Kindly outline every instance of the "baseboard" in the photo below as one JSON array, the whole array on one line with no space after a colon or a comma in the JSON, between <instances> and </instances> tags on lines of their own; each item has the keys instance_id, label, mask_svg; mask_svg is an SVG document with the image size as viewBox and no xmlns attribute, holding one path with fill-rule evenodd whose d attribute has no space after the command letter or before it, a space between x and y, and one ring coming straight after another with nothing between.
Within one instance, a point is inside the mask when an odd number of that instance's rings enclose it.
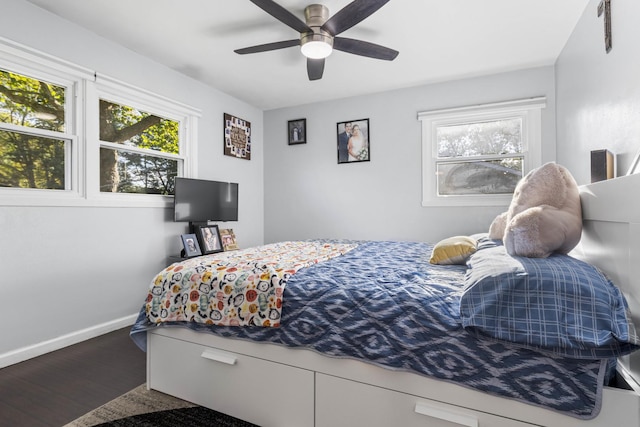
<instances>
[{"instance_id":1,"label":"baseboard","mask_svg":"<svg viewBox=\"0 0 640 427\"><path fill-rule=\"evenodd\" d=\"M90 339L134 324L138 314L134 314L122 318L81 330L39 343L8 352L0 355L0 368L6 367L47 353Z\"/></svg>"}]
</instances>

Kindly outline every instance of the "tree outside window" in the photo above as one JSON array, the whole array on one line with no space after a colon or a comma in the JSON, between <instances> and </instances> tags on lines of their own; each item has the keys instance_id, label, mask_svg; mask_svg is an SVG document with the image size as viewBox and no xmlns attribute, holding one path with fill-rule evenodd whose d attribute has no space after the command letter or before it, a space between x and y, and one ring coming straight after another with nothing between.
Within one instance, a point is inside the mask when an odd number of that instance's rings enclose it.
<instances>
[{"instance_id":1,"label":"tree outside window","mask_svg":"<svg viewBox=\"0 0 640 427\"><path fill-rule=\"evenodd\" d=\"M175 176L192 176L196 174L197 128L200 111L190 106L104 75L99 75L96 71L5 41L0 42L0 206L117 206L168 207L172 202L170 198L155 195L173 195Z\"/></svg>"},{"instance_id":2,"label":"tree outside window","mask_svg":"<svg viewBox=\"0 0 640 427\"><path fill-rule=\"evenodd\" d=\"M178 173L180 161L177 157L180 152L179 133L180 123L176 120L171 120L122 104L100 99L99 103L100 155L100 191L122 193L173 194L174 180Z\"/></svg>"},{"instance_id":3,"label":"tree outside window","mask_svg":"<svg viewBox=\"0 0 640 427\"><path fill-rule=\"evenodd\" d=\"M0 69L0 187L63 190L67 187L68 136L64 134L66 124L65 117L67 88L24 75Z\"/></svg>"},{"instance_id":4,"label":"tree outside window","mask_svg":"<svg viewBox=\"0 0 640 427\"><path fill-rule=\"evenodd\" d=\"M71 136L66 132L70 126L66 118L66 111L72 109L66 104L70 88L25 75L0 69L0 187L7 187L54 190L64 190L70 187L70 152ZM100 99L99 124L101 145L100 152L100 192L159 194L173 194L174 178L178 173L180 159L176 158L179 153L179 122L150 114L128 106Z\"/></svg>"},{"instance_id":5,"label":"tree outside window","mask_svg":"<svg viewBox=\"0 0 640 427\"><path fill-rule=\"evenodd\" d=\"M517 183L523 176L522 118L468 123L457 125L445 125L436 127L437 158L436 162L438 195L501 194L512 194Z\"/></svg>"},{"instance_id":6,"label":"tree outside window","mask_svg":"<svg viewBox=\"0 0 640 427\"><path fill-rule=\"evenodd\" d=\"M542 125L541 110L546 104L545 98L541 97L513 101L424 112L419 113L418 117L422 124L422 151L423 155L422 170L423 206L487 206L508 205L518 182L528 171L540 165L542 149L541 132Z\"/></svg>"}]
</instances>

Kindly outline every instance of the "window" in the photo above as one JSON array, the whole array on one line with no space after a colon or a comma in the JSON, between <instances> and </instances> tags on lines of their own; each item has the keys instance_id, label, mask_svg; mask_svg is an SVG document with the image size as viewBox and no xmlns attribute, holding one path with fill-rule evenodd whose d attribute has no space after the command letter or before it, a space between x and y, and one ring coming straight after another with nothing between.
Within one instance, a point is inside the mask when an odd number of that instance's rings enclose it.
<instances>
[{"instance_id":1,"label":"window","mask_svg":"<svg viewBox=\"0 0 640 427\"><path fill-rule=\"evenodd\" d=\"M0 68L0 187L17 189L70 190L72 180L71 155L76 139L73 133L73 118L69 113L73 106L68 100L74 98L73 82L69 81L65 82L32 70L21 72Z\"/></svg>"},{"instance_id":2,"label":"window","mask_svg":"<svg viewBox=\"0 0 640 427\"><path fill-rule=\"evenodd\" d=\"M518 181L531 169L541 165L541 108L545 107L544 97L534 99L419 113L419 118L422 122L423 147L423 206L470 205L499 205L508 204Z\"/></svg>"},{"instance_id":3,"label":"window","mask_svg":"<svg viewBox=\"0 0 640 427\"><path fill-rule=\"evenodd\" d=\"M97 174L88 178L88 194L100 203L145 206L163 206L171 201L159 196L173 195L175 176L193 176L195 172L195 140L198 112L190 107L104 76L98 75L95 82L87 92L87 141L88 163Z\"/></svg>"},{"instance_id":4,"label":"window","mask_svg":"<svg viewBox=\"0 0 640 427\"><path fill-rule=\"evenodd\" d=\"M100 99L99 104L100 164L100 192L107 192L161 194L165 195L173 194L174 180L184 159L180 157L179 121L163 118L156 115L144 112L132 107Z\"/></svg>"},{"instance_id":5,"label":"window","mask_svg":"<svg viewBox=\"0 0 640 427\"><path fill-rule=\"evenodd\" d=\"M166 207L173 201L165 195L172 195L175 176L195 176L197 123L200 112L188 106L95 73L95 72L3 39L0 43L0 206L71 206L80 205Z\"/></svg>"}]
</instances>

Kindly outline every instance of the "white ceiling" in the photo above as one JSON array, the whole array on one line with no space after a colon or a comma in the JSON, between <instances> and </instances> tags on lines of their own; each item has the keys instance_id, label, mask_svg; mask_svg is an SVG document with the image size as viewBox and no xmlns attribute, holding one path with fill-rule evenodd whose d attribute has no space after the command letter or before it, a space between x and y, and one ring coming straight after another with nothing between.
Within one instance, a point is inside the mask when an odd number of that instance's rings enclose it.
<instances>
[{"instance_id":1,"label":"white ceiling","mask_svg":"<svg viewBox=\"0 0 640 427\"><path fill-rule=\"evenodd\" d=\"M298 33L246 0L27 0L81 26L255 106L266 110L479 75L553 64L590 0L392 0L371 16L340 35L376 43L400 51L398 57L391 62L372 59L335 51L327 59L322 80L308 81L306 70L306 61L297 47L249 55L237 55L233 49L297 38ZM303 11L309 0L275 0L304 21ZM351 0L323 0L332 15Z\"/></svg>"}]
</instances>

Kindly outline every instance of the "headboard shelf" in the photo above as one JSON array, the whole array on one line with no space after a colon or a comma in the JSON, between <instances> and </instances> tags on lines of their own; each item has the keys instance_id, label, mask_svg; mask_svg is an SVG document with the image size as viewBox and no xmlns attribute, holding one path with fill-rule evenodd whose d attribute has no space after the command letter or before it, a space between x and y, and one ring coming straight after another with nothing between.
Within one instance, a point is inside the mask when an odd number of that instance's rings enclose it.
<instances>
[{"instance_id":1,"label":"headboard shelf","mask_svg":"<svg viewBox=\"0 0 640 427\"><path fill-rule=\"evenodd\" d=\"M640 174L636 174L598 182L580 187L583 219L583 230L581 242L571 255L584 260L598 267L621 289L627 300L636 331L640 331L640 195ZM625 379L636 391L640 390L640 351L620 359L623 375L630 377Z\"/></svg>"}]
</instances>

